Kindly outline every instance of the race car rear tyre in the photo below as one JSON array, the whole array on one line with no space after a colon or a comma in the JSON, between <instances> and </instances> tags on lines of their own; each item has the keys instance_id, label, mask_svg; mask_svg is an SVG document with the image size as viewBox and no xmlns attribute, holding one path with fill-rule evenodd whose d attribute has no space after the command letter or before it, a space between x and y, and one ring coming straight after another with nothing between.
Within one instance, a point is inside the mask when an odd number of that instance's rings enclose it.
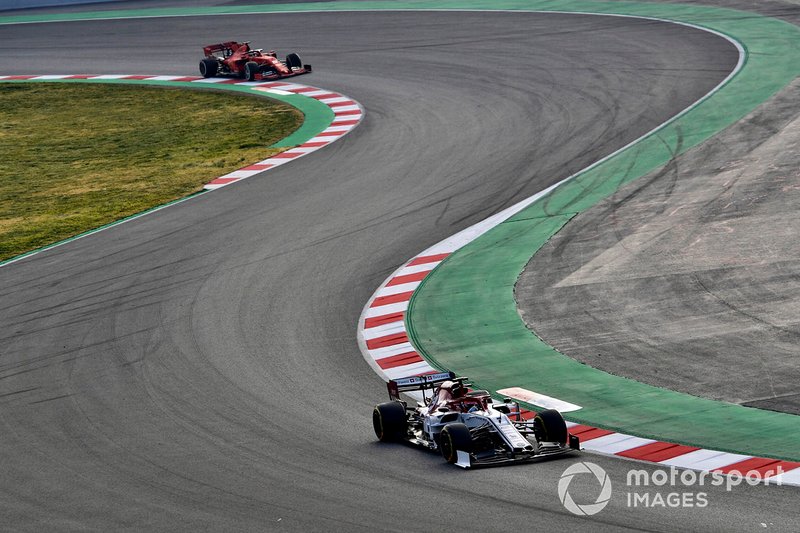
<instances>
[{"instance_id":1,"label":"race car rear tyre","mask_svg":"<svg viewBox=\"0 0 800 533\"><path fill-rule=\"evenodd\" d=\"M380 404L375 407L373 413L373 428L378 439L382 442L389 442L401 440L403 436L407 433L407 420L406 411L404 405L397 401L393 401Z\"/></svg>"},{"instance_id":2,"label":"race car rear tyre","mask_svg":"<svg viewBox=\"0 0 800 533\"><path fill-rule=\"evenodd\" d=\"M245 65L245 78L249 81L255 81L256 77L260 70L259 64L255 62L247 62Z\"/></svg>"},{"instance_id":3,"label":"race car rear tyre","mask_svg":"<svg viewBox=\"0 0 800 533\"><path fill-rule=\"evenodd\" d=\"M568 433L566 424L561 414L556 410L550 409L538 412L535 416L534 421L535 432L541 441L550 442L556 442L563 446L567 444Z\"/></svg>"},{"instance_id":4,"label":"race car rear tyre","mask_svg":"<svg viewBox=\"0 0 800 533\"><path fill-rule=\"evenodd\" d=\"M286 56L286 64L290 69L297 68L302 68L302 62L299 56L295 53L291 53Z\"/></svg>"},{"instance_id":5,"label":"race car rear tyre","mask_svg":"<svg viewBox=\"0 0 800 533\"><path fill-rule=\"evenodd\" d=\"M200 74L205 78L214 77L217 73L218 68L218 64L215 60L209 59L202 59L199 65Z\"/></svg>"},{"instance_id":6,"label":"race car rear tyre","mask_svg":"<svg viewBox=\"0 0 800 533\"><path fill-rule=\"evenodd\" d=\"M458 451L470 453L472 450L472 440L470 432L466 425L459 423L451 423L444 427L441 432L439 443L441 453L443 457L448 463L452 464L458 462Z\"/></svg>"}]
</instances>

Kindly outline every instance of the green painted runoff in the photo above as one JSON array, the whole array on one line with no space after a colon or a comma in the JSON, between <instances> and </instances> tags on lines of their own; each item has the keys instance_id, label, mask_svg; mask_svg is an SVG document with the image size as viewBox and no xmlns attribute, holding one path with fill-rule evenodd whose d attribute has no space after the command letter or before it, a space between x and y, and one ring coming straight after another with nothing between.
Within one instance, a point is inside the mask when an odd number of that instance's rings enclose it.
<instances>
[{"instance_id":1,"label":"green painted runoff","mask_svg":"<svg viewBox=\"0 0 800 533\"><path fill-rule=\"evenodd\" d=\"M513 291L517 278L533 254L573 216L614 193L620 187L666 164L670 159L700 143L740 119L793 80L800 72L800 29L775 19L711 8L662 4L582 3L578 9L572 1L560 8L651 16L697 24L736 38L747 49L747 60L741 71L717 93L632 147L590 169L449 257L424 281L413 298L406 319L412 339L423 355L439 366L472 377L478 386L495 391L508 386L519 386L584 406L581 410L569 414L572 420L641 436L720 450L792 460L800 459L800 452L791 436L799 433L800 417L699 398L605 373L560 354L529 330L518 315ZM557 2L547 2L543 3L555 9Z\"/></svg>"}]
</instances>

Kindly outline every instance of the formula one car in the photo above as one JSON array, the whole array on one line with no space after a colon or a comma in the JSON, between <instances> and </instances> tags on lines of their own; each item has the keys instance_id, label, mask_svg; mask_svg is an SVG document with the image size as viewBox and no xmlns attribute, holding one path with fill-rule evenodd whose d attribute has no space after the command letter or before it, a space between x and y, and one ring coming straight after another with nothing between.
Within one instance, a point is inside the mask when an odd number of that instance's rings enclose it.
<instances>
[{"instance_id":1,"label":"formula one car","mask_svg":"<svg viewBox=\"0 0 800 533\"><path fill-rule=\"evenodd\" d=\"M447 462L465 468L525 461L562 454L580 449L579 437L569 434L563 416L556 410L539 411L531 421L522 419L519 403L507 398L501 402L494 402L486 390L469 391L465 376L457 378L453 372L436 373L388 381L387 387L391 401L377 405L373 412L373 427L378 439L383 442L407 442L432 451L438 450ZM400 397L401 392L422 397L415 407L410 407Z\"/></svg>"},{"instance_id":2,"label":"formula one car","mask_svg":"<svg viewBox=\"0 0 800 533\"><path fill-rule=\"evenodd\" d=\"M294 53L287 54L285 61L280 61L274 51L263 52L262 49L251 49L248 42L241 43L233 41L204 46L203 50L205 57L201 60L199 66L200 74L206 78L218 76L231 76L243 78L252 81L263 79L272 80L309 73L313 70L310 65L303 65L298 55Z\"/></svg>"}]
</instances>

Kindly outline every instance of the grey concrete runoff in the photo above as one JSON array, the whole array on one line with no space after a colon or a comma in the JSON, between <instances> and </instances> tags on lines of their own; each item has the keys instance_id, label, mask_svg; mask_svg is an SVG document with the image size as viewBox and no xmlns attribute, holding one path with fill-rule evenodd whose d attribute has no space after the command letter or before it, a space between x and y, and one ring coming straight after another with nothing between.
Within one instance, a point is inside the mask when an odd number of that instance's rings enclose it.
<instances>
[{"instance_id":1,"label":"grey concrete runoff","mask_svg":"<svg viewBox=\"0 0 800 533\"><path fill-rule=\"evenodd\" d=\"M0 269L0 529L19 531L63 530L364 531L387 530L451 531L568 530L673 530L800 529L792 487L708 487L708 508L628 508L624 479L629 469L654 467L596 456L550 461L534 465L463 472L420 450L376 444L369 419L373 405L385 398L385 387L360 356L355 338L356 319L370 294L391 271L418 251L574 172L652 128L714 86L730 70L736 54L723 40L688 28L628 19L536 14L362 13L181 18L10 26L0 30L0 73L104 73L195 74L199 47L232 35L278 51L296 49L316 72L302 81L351 95L366 107L366 120L354 133L315 154L251 179ZM560 504L557 488L563 470L581 459L601 464L616 485L608 508L591 518L572 515ZM600 487L574 482L570 490L578 503L595 500Z\"/></svg>"},{"instance_id":2,"label":"grey concrete runoff","mask_svg":"<svg viewBox=\"0 0 800 533\"><path fill-rule=\"evenodd\" d=\"M740 122L698 148L675 159L666 168L631 184L598 206L575 218L530 260L516 287L520 311L534 331L559 350L591 366L648 383L700 396L800 415L800 250L797 239L800 228L796 211L800 201L800 115L796 103L800 95L800 81L795 82Z\"/></svg>"}]
</instances>

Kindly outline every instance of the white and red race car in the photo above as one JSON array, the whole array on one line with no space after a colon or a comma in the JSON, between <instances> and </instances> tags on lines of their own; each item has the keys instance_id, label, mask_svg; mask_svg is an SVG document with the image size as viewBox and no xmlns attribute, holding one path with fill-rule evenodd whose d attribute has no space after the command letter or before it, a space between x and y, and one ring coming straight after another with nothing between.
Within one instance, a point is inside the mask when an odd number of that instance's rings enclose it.
<instances>
[{"instance_id":1,"label":"white and red race car","mask_svg":"<svg viewBox=\"0 0 800 533\"><path fill-rule=\"evenodd\" d=\"M387 385L390 401L377 405L373 412L373 425L377 438L383 442L406 442L434 451L438 450L449 463L465 468L525 461L567 453L580 449L579 437L569 434L563 416L556 410L540 410L530 421L522 418L519 404L507 398L501 403L494 401L486 390L469 391L465 376L458 378L451 372L434 374L408 377L389 381ZM399 396L403 392L418 400L416 407L411 407Z\"/></svg>"}]
</instances>

